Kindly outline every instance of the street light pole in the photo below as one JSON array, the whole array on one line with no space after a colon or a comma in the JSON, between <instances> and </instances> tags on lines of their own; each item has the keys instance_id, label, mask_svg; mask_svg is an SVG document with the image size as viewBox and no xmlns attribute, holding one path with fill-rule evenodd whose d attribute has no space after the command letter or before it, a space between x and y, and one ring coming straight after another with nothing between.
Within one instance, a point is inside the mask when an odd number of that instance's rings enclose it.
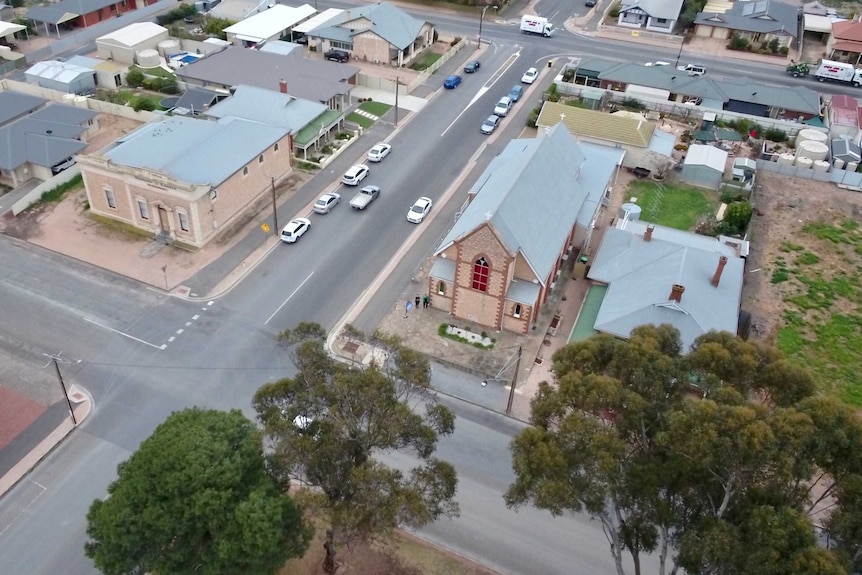
<instances>
[{"instance_id":1,"label":"street light pole","mask_svg":"<svg viewBox=\"0 0 862 575\"><path fill-rule=\"evenodd\" d=\"M279 234L278 220L277 213L276 189L275 182L275 177L271 177L271 183L272 199L274 214L273 212L274 220L274 230L275 236Z\"/></svg>"},{"instance_id":2,"label":"street light pole","mask_svg":"<svg viewBox=\"0 0 862 575\"><path fill-rule=\"evenodd\" d=\"M684 44L685 39L685 35L683 35L682 41L681 41L679 50L678 55L676 59L675 67L676 69L679 65Z\"/></svg>"},{"instance_id":3,"label":"street light pole","mask_svg":"<svg viewBox=\"0 0 862 575\"><path fill-rule=\"evenodd\" d=\"M480 16L479 31L478 35L477 50L481 48L481 44L482 28L484 16L488 8L494 8L495 10L499 7L495 5L491 6L487 5L481 9Z\"/></svg>"}]
</instances>

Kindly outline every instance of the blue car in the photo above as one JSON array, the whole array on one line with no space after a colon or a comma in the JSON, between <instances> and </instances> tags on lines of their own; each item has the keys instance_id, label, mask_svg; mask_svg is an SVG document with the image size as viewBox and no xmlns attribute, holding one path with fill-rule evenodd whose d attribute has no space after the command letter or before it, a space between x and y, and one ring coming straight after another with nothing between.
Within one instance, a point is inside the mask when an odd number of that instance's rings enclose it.
<instances>
[{"instance_id":1,"label":"blue car","mask_svg":"<svg viewBox=\"0 0 862 575\"><path fill-rule=\"evenodd\" d=\"M458 75L451 75L446 78L444 82L444 88L449 89L453 89L457 87L462 81L462 77Z\"/></svg>"},{"instance_id":2,"label":"blue car","mask_svg":"<svg viewBox=\"0 0 862 575\"><path fill-rule=\"evenodd\" d=\"M523 87L520 85L516 85L511 88L509 92L508 97L514 102L519 100L523 92Z\"/></svg>"}]
</instances>

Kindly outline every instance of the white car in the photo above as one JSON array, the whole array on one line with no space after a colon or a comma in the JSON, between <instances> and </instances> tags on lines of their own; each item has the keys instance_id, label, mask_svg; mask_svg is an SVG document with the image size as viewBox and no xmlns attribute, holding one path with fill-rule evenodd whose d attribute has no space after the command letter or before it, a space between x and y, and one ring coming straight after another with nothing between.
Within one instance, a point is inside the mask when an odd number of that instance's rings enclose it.
<instances>
[{"instance_id":1,"label":"white car","mask_svg":"<svg viewBox=\"0 0 862 575\"><path fill-rule=\"evenodd\" d=\"M521 79L521 82L527 84L531 84L535 81L538 76L538 70L535 68L529 68L524 74Z\"/></svg>"},{"instance_id":2,"label":"white car","mask_svg":"<svg viewBox=\"0 0 862 575\"><path fill-rule=\"evenodd\" d=\"M355 186L359 184L368 175L370 170L368 166L363 164L359 164L351 167L344 175L341 182L346 185Z\"/></svg>"},{"instance_id":3,"label":"white car","mask_svg":"<svg viewBox=\"0 0 862 575\"><path fill-rule=\"evenodd\" d=\"M432 208L432 200L427 197L419 197L407 213L407 220L412 223L421 223Z\"/></svg>"},{"instance_id":4,"label":"white car","mask_svg":"<svg viewBox=\"0 0 862 575\"><path fill-rule=\"evenodd\" d=\"M388 156L391 150L391 145L383 143L378 143L368 152L367 157L368 161L375 162L379 162L383 160L387 156Z\"/></svg>"},{"instance_id":5,"label":"white car","mask_svg":"<svg viewBox=\"0 0 862 575\"><path fill-rule=\"evenodd\" d=\"M305 218L296 218L298 219L291 220L283 229L280 235L281 240L286 243L294 243L303 235L307 232L310 227L311 221Z\"/></svg>"},{"instance_id":6,"label":"white car","mask_svg":"<svg viewBox=\"0 0 862 575\"><path fill-rule=\"evenodd\" d=\"M648 62L644 64L644 65L648 67L655 66L669 66L670 64L669 62L661 61L657 61L653 62Z\"/></svg>"},{"instance_id":7,"label":"white car","mask_svg":"<svg viewBox=\"0 0 862 575\"><path fill-rule=\"evenodd\" d=\"M327 214L340 202L341 196L337 193L328 193L321 196L313 206L313 212L320 214Z\"/></svg>"},{"instance_id":8,"label":"white car","mask_svg":"<svg viewBox=\"0 0 862 575\"><path fill-rule=\"evenodd\" d=\"M704 65L700 64L691 63L684 66L679 66L676 68L680 71L686 72L690 76L701 76L706 73L706 69Z\"/></svg>"},{"instance_id":9,"label":"white car","mask_svg":"<svg viewBox=\"0 0 862 575\"><path fill-rule=\"evenodd\" d=\"M508 97L502 97L494 107L494 114L501 117L505 117L508 113L511 108L512 104L512 100Z\"/></svg>"}]
</instances>

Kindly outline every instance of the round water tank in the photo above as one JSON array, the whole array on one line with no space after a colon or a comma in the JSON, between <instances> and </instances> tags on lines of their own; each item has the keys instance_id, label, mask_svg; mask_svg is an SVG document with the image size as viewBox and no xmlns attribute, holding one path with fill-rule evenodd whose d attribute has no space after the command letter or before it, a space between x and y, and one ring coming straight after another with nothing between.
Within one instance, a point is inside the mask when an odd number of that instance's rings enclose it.
<instances>
[{"instance_id":1,"label":"round water tank","mask_svg":"<svg viewBox=\"0 0 862 575\"><path fill-rule=\"evenodd\" d=\"M797 158L795 163L798 167L810 169L812 167L814 160L803 156Z\"/></svg>"},{"instance_id":2,"label":"round water tank","mask_svg":"<svg viewBox=\"0 0 862 575\"><path fill-rule=\"evenodd\" d=\"M814 171L819 172L828 172L830 166L829 162L822 160L814 161L813 167Z\"/></svg>"},{"instance_id":3,"label":"round water tank","mask_svg":"<svg viewBox=\"0 0 862 575\"><path fill-rule=\"evenodd\" d=\"M158 43L157 47L158 51L163 57L167 57L170 55L177 54L180 50L180 43L176 40L170 40L164 40Z\"/></svg>"},{"instance_id":4,"label":"round water tank","mask_svg":"<svg viewBox=\"0 0 862 575\"><path fill-rule=\"evenodd\" d=\"M803 141L812 141L821 143L825 143L828 139L828 135L820 131L809 128L805 128L798 133L796 139L796 146L798 147Z\"/></svg>"},{"instance_id":5,"label":"round water tank","mask_svg":"<svg viewBox=\"0 0 862 575\"><path fill-rule=\"evenodd\" d=\"M641 208L637 204L631 203L624 203L620 208L618 216L620 219L625 218L627 214L630 221L636 221L640 219L641 212Z\"/></svg>"},{"instance_id":6,"label":"round water tank","mask_svg":"<svg viewBox=\"0 0 862 575\"><path fill-rule=\"evenodd\" d=\"M136 58L138 65L143 68L153 68L159 66L160 62L160 57L158 51L151 49L146 49L137 53Z\"/></svg>"},{"instance_id":7,"label":"round water tank","mask_svg":"<svg viewBox=\"0 0 862 575\"><path fill-rule=\"evenodd\" d=\"M793 165L795 159L794 155L787 153L783 153L778 156L778 163L784 165Z\"/></svg>"},{"instance_id":8,"label":"round water tank","mask_svg":"<svg viewBox=\"0 0 862 575\"><path fill-rule=\"evenodd\" d=\"M858 162L848 162L846 165L845 170L851 172L856 172L858 166Z\"/></svg>"},{"instance_id":9,"label":"round water tank","mask_svg":"<svg viewBox=\"0 0 862 575\"><path fill-rule=\"evenodd\" d=\"M840 158L835 158L833 165L836 169L843 169L844 167L844 160Z\"/></svg>"},{"instance_id":10,"label":"round water tank","mask_svg":"<svg viewBox=\"0 0 862 575\"><path fill-rule=\"evenodd\" d=\"M812 141L804 141L797 146L796 154L797 158L802 157L808 158L812 160L824 160L828 154L828 146L824 143Z\"/></svg>"}]
</instances>

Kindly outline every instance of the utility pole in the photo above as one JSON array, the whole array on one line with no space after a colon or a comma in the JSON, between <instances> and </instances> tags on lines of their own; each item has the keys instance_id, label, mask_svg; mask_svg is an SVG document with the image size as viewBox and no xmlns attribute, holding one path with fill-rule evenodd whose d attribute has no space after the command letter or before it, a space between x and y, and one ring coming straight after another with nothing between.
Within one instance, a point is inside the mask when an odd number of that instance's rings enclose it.
<instances>
[{"instance_id":1,"label":"utility pole","mask_svg":"<svg viewBox=\"0 0 862 575\"><path fill-rule=\"evenodd\" d=\"M277 236L279 233L277 210L276 192L275 179L273 176L271 179L271 185L272 199L274 214L273 212L274 222L274 234Z\"/></svg>"},{"instance_id":2,"label":"utility pole","mask_svg":"<svg viewBox=\"0 0 862 575\"><path fill-rule=\"evenodd\" d=\"M397 129L398 123L398 108L399 90L400 78L396 75L395 90L395 120L394 124Z\"/></svg>"},{"instance_id":3,"label":"utility pole","mask_svg":"<svg viewBox=\"0 0 862 575\"><path fill-rule=\"evenodd\" d=\"M73 424L76 426L77 422L73 407L69 397L67 389L59 367L59 363L62 352L60 352L54 355L50 354L42 354L51 360L45 367L53 363L63 394L68 406Z\"/></svg>"},{"instance_id":4,"label":"utility pole","mask_svg":"<svg viewBox=\"0 0 862 575\"><path fill-rule=\"evenodd\" d=\"M679 51L676 60L675 67L676 69L679 65L680 60L684 45L685 37L685 33L683 36L682 42L681 40Z\"/></svg>"},{"instance_id":5,"label":"utility pole","mask_svg":"<svg viewBox=\"0 0 862 575\"><path fill-rule=\"evenodd\" d=\"M506 411L507 414L510 414L512 409L517 381L518 379L519 369L522 353L522 346L519 346L517 359L510 389Z\"/></svg>"}]
</instances>

